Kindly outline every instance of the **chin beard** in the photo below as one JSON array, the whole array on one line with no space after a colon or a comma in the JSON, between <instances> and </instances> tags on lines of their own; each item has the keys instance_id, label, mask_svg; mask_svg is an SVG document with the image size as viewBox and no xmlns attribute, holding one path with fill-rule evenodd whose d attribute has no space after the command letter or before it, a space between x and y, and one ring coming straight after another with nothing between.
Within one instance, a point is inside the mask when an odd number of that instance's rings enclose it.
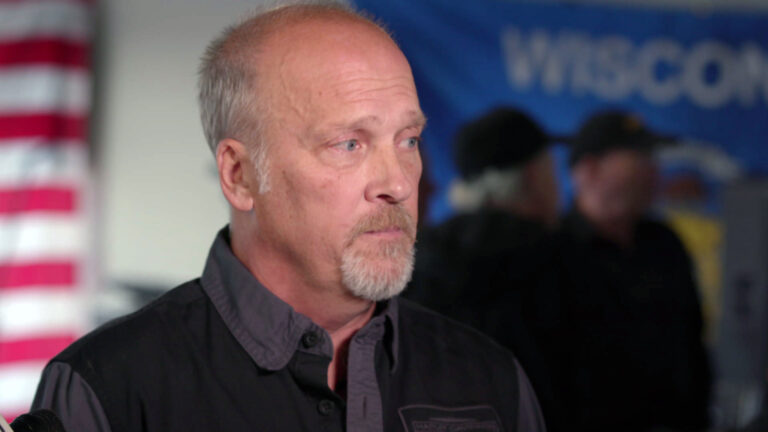
<instances>
[{"instance_id":1,"label":"chin beard","mask_svg":"<svg viewBox=\"0 0 768 432\"><path fill-rule=\"evenodd\" d=\"M413 244L403 244L406 242L399 242L395 244L388 244L374 251L367 253L361 253L350 248L346 249L342 257L341 271L343 284L352 295L359 298L374 301L386 300L395 296L402 292L411 278L414 264L414 249Z\"/></svg>"},{"instance_id":2,"label":"chin beard","mask_svg":"<svg viewBox=\"0 0 768 432\"><path fill-rule=\"evenodd\" d=\"M414 221L401 205L385 207L375 213L361 219L352 230L342 254L340 267L343 284L351 294L359 298L375 301L388 299L400 293L411 279L414 263L414 246L416 230ZM367 247L356 243L357 238L367 232L397 226L404 234L403 238L389 241L383 240L374 247Z\"/></svg>"}]
</instances>

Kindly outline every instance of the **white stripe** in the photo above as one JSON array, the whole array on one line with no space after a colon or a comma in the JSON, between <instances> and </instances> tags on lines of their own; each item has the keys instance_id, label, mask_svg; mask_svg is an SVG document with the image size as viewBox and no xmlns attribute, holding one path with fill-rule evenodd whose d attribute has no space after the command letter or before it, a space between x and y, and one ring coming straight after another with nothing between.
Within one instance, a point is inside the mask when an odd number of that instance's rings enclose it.
<instances>
[{"instance_id":1,"label":"white stripe","mask_svg":"<svg viewBox=\"0 0 768 432\"><path fill-rule=\"evenodd\" d=\"M21 39L39 36L52 36L75 40L87 40L90 34L92 18L89 6L77 1L21 1L17 2L0 3L0 40Z\"/></svg>"},{"instance_id":2,"label":"white stripe","mask_svg":"<svg viewBox=\"0 0 768 432\"><path fill-rule=\"evenodd\" d=\"M84 215L79 212L74 212L66 215L38 214L25 214L21 217L10 215L4 217L0 216L0 261L27 261L31 259L79 258L83 255L87 239L84 224Z\"/></svg>"},{"instance_id":3,"label":"white stripe","mask_svg":"<svg viewBox=\"0 0 768 432\"><path fill-rule=\"evenodd\" d=\"M48 112L53 111L85 115L89 106L90 89L89 84L89 76L87 71L45 66L33 67L12 67L0 69L0 114L17 114L23 112Z\"/></svg>"},{"instance_id":4,"label":"white stripe","mask_svg":"<svg viewBox=\"0 0 768 432\"><path fill-rule=\"evenodd\" d=\"M12 430L10 428L10 426L4 418L0 414L0 431L7 431L12 432Z\"/></svg>"},{"instance_id":5,"label":"white stripe","mask_svg":"<svg viewBox=\"0 0 768 432\"><path fill-rule=\"evenodd\" d=\"M87 148L83 142L38 142L26 138L25 140L10 140L0 141L0 189L38 184L82 184L87 178L88 169Z\"/></svg>"},{"instance_id":6,"label":"white stripe","mask_svg":"<svg viewBox=\"0 0 768 432\"><path fill-rule=\"evenodd\" d=\"M4 364L0 364L0 402L0 412L11 413L21 413L29 411L30 405L33 399L43 369L46 363L45 361L31 361L27 362L16 362Z\"/></svg>"},{"instance_id":7,"label":"white stripe","mask_svg":"<svg viewBox=\"0 0 768 432\"><path fill-rule=\"evenodd\" d=\"M15 339L44 336L52 333L59 334L70 331L76 334L82 333L86 324L86 308L81 294L77 290L57 291L50 289L14 289L0 291L0 334L7 339Z\"/></svg>"}]
</instances>

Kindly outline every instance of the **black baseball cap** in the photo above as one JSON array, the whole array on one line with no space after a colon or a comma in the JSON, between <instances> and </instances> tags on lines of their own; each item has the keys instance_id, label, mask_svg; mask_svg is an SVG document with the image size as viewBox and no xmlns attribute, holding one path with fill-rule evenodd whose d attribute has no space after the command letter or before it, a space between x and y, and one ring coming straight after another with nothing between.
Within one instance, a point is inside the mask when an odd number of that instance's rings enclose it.
<instances>
[{"instance_id":1,"label":"black baseball cap","mask_svg":"<svg viewBox=\"0 0 768 432\"><path fill-rule=\"evenodd\" d=\"M644 152L649 152L659 147L675 143L677 139L671 136L660 134L649 129L640 117L625 111L617 110L606 110L594 114L583 123L576 136L569 140L570 150L569 164L572 166L586 155L601 155L611 150L618 149L632 149Z\"/></svg>"},{"instance_id":2,"label":"black baseball cap","mask_svg":"<svg viewBox=\"0 0 768 432\"><path fill-rule=\"evenodd\" d=\"M522 165L529 161L553 141L531 117L522 111L508 107L500 107L491 110L480 117L465 124L460 128L454 139L454 153L458 170L462 178L470 179L481 174L488 168L504 169Z\"/></svg>"}]
</instances>

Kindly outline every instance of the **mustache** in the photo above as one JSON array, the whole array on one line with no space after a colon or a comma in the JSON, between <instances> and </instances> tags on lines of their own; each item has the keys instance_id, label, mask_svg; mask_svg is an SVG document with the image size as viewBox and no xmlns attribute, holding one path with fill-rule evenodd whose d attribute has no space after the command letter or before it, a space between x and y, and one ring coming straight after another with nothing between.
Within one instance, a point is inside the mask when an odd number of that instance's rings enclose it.
<instances>
[{"instance_id":1,"label":"mustache","mask_svg":"<svg viewBox=\"0 0 768 432\"><path fill-rule=\"evenodd\" d=\"M381 211L376 212L364 217L356 223L351 232L348 239L347 244L351 245L355 238L364 233L372 231L377 231L394 228L398 228L404 232L408 238L414 241L416 236L416 224L413 218L400 204L396 205L390 205L383 207Z\"/></svg>"}]
</instances>

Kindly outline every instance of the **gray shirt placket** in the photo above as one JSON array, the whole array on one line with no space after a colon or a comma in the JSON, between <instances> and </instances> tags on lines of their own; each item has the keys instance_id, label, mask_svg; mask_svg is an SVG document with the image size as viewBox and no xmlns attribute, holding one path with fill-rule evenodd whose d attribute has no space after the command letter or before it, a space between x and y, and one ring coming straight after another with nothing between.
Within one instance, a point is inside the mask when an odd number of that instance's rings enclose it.
<instances>
[{"instance_id":1,"label":"gray shirt placket","mask_svg":"<svg viewBox=\"0 0 768 432\"><path fill-rule=\"evenodd\" d=\"M384 317L378 316L356 334L350 341L348 356L347 403L347 431L383 432L383 423L382 402L375 369L375 352L376 344L383 338L384 330Z\"/></svg>"}]
</instances>

